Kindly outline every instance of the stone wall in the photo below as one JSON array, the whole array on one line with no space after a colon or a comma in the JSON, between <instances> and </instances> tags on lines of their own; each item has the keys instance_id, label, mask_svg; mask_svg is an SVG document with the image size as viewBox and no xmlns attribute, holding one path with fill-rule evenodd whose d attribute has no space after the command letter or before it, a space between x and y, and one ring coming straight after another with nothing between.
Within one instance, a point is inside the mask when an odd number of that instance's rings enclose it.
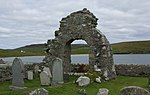
<instances>
[{"instance_id":1,"label":"stone wall","mask_svg":"<svg viewBox=\"0 0 150 95\"><path fill-rule=\"evenodd\" d=\"M137 65L129 64L131 65L122 64L118 64L120 65L115 65L116 69L115 67L117 75L130 76L146 76L150 75L150 65ZM12 78L12 74L11 65L4 64L0 64L0 83L1 81L10 80ZM47 64L37 63L31 63L29 64L25 64L25 79L27 75L27 71L32 70L34 70L34 66L37 65L39 65L40 68L42 65L46 65ZM72 65L72 68L78 67L76 65ZM86 67L87 68L88 68L87 64ZM82 69L84 70L83 67ZM77 70L72 70L75 71ZM78 70L81 71L83 70Z\"/></svg>"},{"instance_id":2,"label":"stone wall","mask_svg":"<svg viewBox=\"0 0 150 95\"><path fill-rule=\"evenodd\" d=\"M12 76L12 72L11 67L12 66L4 64L0 64L0 81L10 80Z\"/></svg>"},{"instance_id":3,"label":"stone wall","mask_svg":"<svg viewBox=\"0 0 150 95\"><path fill-rule=\"evenodd\" d=\"M5 64L0 64L0 83L1 81L10 80L12 77L12 70L11 65ZM34 71L34 66L37 65L41 68L42 65L46 65L45 64L39 63L25 63L24 68L25 66L25 78L27 78L27 71L31 70Z\"/></svg>"},{"instance_id":4,"label":"stone wall","mask_svg":"<svg viewBox=\"0 0 150 95\"><path fill-rule=\"evenodd\" d=\"M118 64L120 65L115 65L116 69L117 76L118 75L131 76L146 76L150 75L150 65L137 65L129 64L131 65L122 64Z\"/></svg>"},{"instance_id":5,"label":"stone wall","mask_svg":"<svg viewBox=\"0 0 150 95\"><path fill-rule=\"evenodd\" d=\"M44 61L51 64L51 61L55 58L59 57L58 58L62 59L63 63L64 72L66 72L66 73L71 71L71 65L70 67L71 59L71 43L76 40L83 40L88 44L89 48L89 66L91 70L94 69L94 65L96 65L101 69L107 69L109 79L112 79L116 77L116 73L114 69L113 68L113 57L111 45L110 46L109 42L104 34L99 30L96 27L98 23L97 22L98 19L95 15L85 8L82 10L81 10L72 13L66 17L62 18L60 22L60 26L58 30L56 31L55 32L55 38L53 39L49 39L47 42L47 48L45 49L48 55L45 57ZM50 60L51 58L52 60ZM101 72L103 72L104 70Z\"/></svg>"}]
</instances>

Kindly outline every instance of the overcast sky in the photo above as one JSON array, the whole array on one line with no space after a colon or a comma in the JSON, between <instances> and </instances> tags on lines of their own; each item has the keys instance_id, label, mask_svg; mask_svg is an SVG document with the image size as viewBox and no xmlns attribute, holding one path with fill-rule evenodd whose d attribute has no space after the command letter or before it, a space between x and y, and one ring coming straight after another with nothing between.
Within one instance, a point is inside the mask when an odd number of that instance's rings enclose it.
<instances>
[{"instance_id":1,"label":"overcast sky","mask_svg":"<svg viewBox=\"0 0 150 95\"><path fill-rule=\"evenodd\" d=\"M99 17L97 28L103 32L111 43L121 42L125 41L148 40L150 40L150 0L0 0L0 48L7 49L15 48L31 44L44 43L46 43L48 39L50 39L54 38L54 31L59 29L59 22L63 16L64 17L65 17L71 13L86 8L92 12L98 19Z\"/></svg>"}]
</instances>

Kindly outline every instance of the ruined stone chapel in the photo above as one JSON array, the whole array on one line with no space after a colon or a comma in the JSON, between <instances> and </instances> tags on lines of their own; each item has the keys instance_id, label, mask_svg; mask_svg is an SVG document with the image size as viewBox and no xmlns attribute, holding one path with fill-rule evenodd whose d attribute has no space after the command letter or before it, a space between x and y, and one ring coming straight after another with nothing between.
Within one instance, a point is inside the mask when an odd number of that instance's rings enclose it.
<instances>
[{"instance_id":1,"label":"ruined stone chapel","mask_svg":"<svg viewBox=\"0 0 150 95\"><path fill-rule=\"evenodd\" d=\"M89 63L90 69L93 69L95 64L96 65L103 71L101 72L107 71L109 79L111 79L115 78L116 74L115 75L115 70L113 62L113 57L111 45L110 46L109 42L106 37L101 31L96 28L98 18L91 13L90 11L85 8L84 9L76 12L71 13L71 14L64 18L60 21L60 26L59 30L55 31L55 38L53 39L49 39L47 43L47 46L46 51L48 55L46 56L45 60L49 63L53 62L52 61L52 59L57 58L55 57L62 59L63 63L63 68L64 72L70 72L71 60L71 43L76 40L83 40L88 44L89 48Z\"/></svg>"}]
</instances>

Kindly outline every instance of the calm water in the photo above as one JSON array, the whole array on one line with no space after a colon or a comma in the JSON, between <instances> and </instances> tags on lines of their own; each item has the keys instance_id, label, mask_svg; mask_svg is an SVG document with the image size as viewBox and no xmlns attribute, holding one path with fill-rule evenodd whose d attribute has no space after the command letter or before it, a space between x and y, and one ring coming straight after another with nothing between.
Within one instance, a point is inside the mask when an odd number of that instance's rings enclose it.
<instances>
[{"instance_id":1,"label":"calm water","mask_svg":"<svg viewBox=\"0 0 150 95\"><path fill-rule=\"evenodd\" d=\"M119 54L115 54L114 57L114 63L117 64L150 64L150 54L121 54L123 55ZM72 63L88 63L88 54L84 54L80 55L72 55L72 59L71 57ZM45 56L34 56L32 57L19 57L21 58L23 62L41 62L44 57ZM1 58L5 61L7 61L12 62L14 58L15 57L10 57L8 58Z\"/></svg>"}]
</instances>

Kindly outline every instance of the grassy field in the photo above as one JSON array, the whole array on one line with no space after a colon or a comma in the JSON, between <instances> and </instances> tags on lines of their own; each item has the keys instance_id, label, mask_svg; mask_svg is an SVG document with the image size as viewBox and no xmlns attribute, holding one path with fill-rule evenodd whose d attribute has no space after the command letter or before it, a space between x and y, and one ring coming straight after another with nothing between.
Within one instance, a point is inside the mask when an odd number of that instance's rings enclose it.
<instances>
[{"instance_id":1,"label":"grassy field","mask_svg":"<svg viewBox=\"0 0 150 95\"><path fill-rule=\"evenodd\" d=\"M113 52L115 54L138 54L136 53L141 54L150 54L150 41L136 41L134 42L124 42L120 43L112 44ZM32 44L34 45L30 45L14 49L5 50L1 49L0 50L0 57L11 57L26 56L39 56L46 55L45 50L44 52L44 48L47 47L43 44ZM72 51L71 49L72 54L87 54L89 50L89 47L87 45L81 44L75 44L77 45L72 45ZM22 51L24 52L21 52Z\"/></svg>"},{"instance_id":2,"label":"grassy field","mask_svg":"<svg viewBox=\"0 0 150 95\"><path fill-rule=\"evenodd\" d=\"M141 53L139 54L143 53L141 54L145 53L143 54L148 53L146 54L150 53L150 41L135 41L133 42L124 42L120 43L112 44L113 52L119 54L125 54L123 53L128 54L133 53L134 54Z\"/></svg>"},{"instance_id":3,"label":"grassy field","mask_svg":"<svg viewBox=\"0 0 150 95\"><path fill-rule=\"evenodd\" d=\"M9 90L9 85L11 85L11 81L1 82L0 83L0 95L28 95L29 91L33 90L37 88L41 88L42 87L48 90L49 91L49 95L81 95L79 94L78 93L78 89L86 89L87 93L87 95L96 95L98 91L99 88L105 88L109 89L109 95L120 95L119 93L121 88L125 87L126 86L139 86L144 88L147 89L148 82L148 78L144 77L133 77L123 76L119 76L114 80L109 81L101 83L102 84L94 83L93 83L89 85L86 87L79 87L75 84L72 82L78 78L74 76L73 76L69 78L69 81L62 85L54 86L53 87L49 86L40 86L40 82L38 78L31 81L27 80L25 80L25 86L28 88L23 90L17 91L13 91Z\"/></svg>"}]
</instances>

